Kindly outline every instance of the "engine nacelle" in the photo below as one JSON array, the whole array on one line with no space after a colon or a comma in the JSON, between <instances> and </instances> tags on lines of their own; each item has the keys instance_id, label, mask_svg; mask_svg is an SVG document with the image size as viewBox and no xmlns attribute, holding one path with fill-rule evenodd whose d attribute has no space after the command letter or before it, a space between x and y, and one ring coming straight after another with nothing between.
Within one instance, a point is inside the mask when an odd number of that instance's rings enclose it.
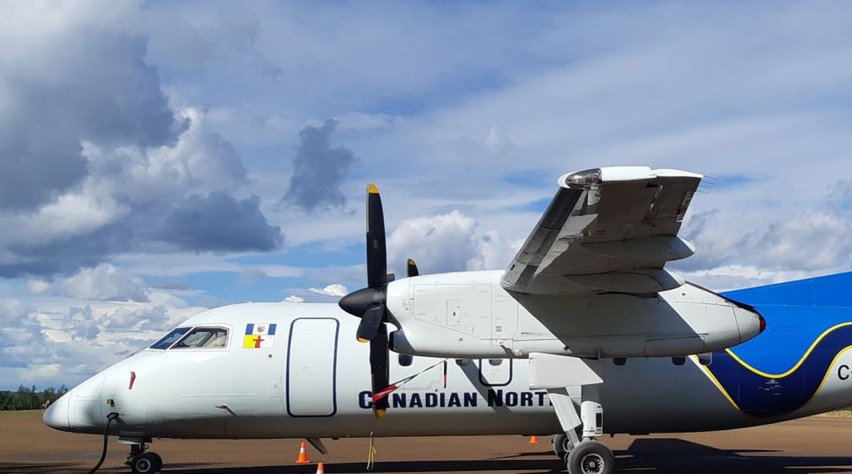
<instances>
[{"instance_id":1,"label":"engine nacelle","mask_svg":"<svg viewBox=\"0 0 852 474\"><path fill-rule=\"evenodd\" d=\"M388 308L400 329L392 334L390 343L393 351L415 355L458 358L475 358L526 357L532 352L591 357L660 357L683 356L723 349L749 340L762 331L762 318L752 309L690 284L651 297L628 294L590 294L585 296L508 294L500 285L501 270L420 276L389 283L387 298Z\"/></svg>"}]
</instances>

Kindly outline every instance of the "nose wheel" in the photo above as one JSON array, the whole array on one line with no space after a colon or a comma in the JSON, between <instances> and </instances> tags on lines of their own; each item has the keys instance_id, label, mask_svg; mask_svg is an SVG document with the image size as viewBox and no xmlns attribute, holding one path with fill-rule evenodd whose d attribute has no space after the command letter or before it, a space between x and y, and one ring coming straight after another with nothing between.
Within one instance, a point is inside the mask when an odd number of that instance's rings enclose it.
<instances>
[{"instance_id":1,"label":"nose wheel","mask_svg":"<svg viewBox=\"0 0 852 474\"><path fill-rule=\"evenodd\" d=\"M140 438L130 439L124 438L119 441L130 445L130 453L125 462L134 474L155 474L161 471L163 463L162 458L156 453L147 451L148 447L146 441L150 442L150 438Z\"/></svg>"},{"instance_id":2,"label":"nose wheel","mask_svg":"<svg viewBox=\"0 0 852 474\"><path fill-rule=\"evenodd\" d=\"M162 458L157 454L153 452L145 452L133 457L129 462L129 466L134 474L152 474L160 472L162 468Z\"/></svg>"}]
</instances>

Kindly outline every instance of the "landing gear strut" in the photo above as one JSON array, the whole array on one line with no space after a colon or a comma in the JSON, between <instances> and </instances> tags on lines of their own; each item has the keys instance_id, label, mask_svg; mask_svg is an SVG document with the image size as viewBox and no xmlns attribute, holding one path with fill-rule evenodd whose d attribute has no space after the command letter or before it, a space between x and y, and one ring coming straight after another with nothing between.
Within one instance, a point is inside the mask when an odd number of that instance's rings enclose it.
<instances>
[{"instance_id":1,"label":"landing gear strut","mask_svg":"<svg viewBox=\"0 0 852 474\"><path fill-rule=\"evenodd\" d=\"M134 474L154 474L160 472L163 464L162 459L159 455L153 452L147 452L148 447L147 443L152 440L149 438L120 438L118 442L130 445L130 453L125 462Z\"/></svg>"},{"instance_id":2,"label":"landing gear strut","mask_svg":"<svg viewBox=\"0 0 852 474\"><path fill-rule=\"evenodd\" d=\"M554 435L554 450L566 463L569 474L613 474L615 459L611 450L596 439L603 434L603 412L598 389L603 380L600 376L600 361L558 356L546 354L530 354L530 389L546 389L564 433ZM569 385L580 386L580 406L575 405L567 389Z\"/></svg>"},{"instance_id":3,"label":"landing gear strut","mask_svg":"<svg viewBox=\"0 0 852 474\"><path fill-rule=\"evenodd\" d=\"M554 451L565 461L569 474L610 474L614 472L615 459L611 450L606 446L595 439L602 434L602 409L599 403L589 400L595 397L596 387L582 386L583 392L580 414L564 389L547 390L565 433L555 435L553 439ZM578 434L577 427L582 427L582 439Z\"/></svg>"}]
</instances>

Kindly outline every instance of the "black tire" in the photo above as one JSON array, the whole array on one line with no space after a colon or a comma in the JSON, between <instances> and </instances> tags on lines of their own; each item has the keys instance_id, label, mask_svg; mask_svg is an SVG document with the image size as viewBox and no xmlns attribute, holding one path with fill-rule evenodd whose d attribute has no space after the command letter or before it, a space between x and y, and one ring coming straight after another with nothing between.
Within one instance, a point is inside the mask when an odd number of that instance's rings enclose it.
<instances>
[{"instance_id":1,"label":"black tire","mask_svg":"<svg viewBox=\"0 0 852 474\"><path fill-rule=\"evenodd\" d=\"M146 452L138 455L132 460L130 465L131 469L134 474L152 474L159 473L162 468L162 459L158 454L151 452Z\"/></svg>"},{"instance_id":2,"label":"black tire","mask_svg":"<svg viewBox=\"0 0 852 474\"><path fill-rule=\"evenodd\" d=\"M565 449L565 442L568 438L566 434L563 433L554 435L552 441L554 453L561 459L565 459L565 457L568 453L568 450Z\"/></svg>"},{"instance_id":3,"label":"black tire","mask_svg":"<svg viewBox=\"0 0 852 474\"><path fill-rule=\"evenodd\" d=\"M552 442L554 452L559 458L563 460L567 463L567 456L574 447L574 446L567 434L563 433L553 435ZM582 433L577 433L579 438Z\"/></svg>"},{"instance_id":4,"label":"black tire","mask_svg":"<svg viewBox=\"0 0 852 474\"><path fill-rule=\"evenodd\" d=\"M568 455L567 462L568 472L571 474L612 474L614 471L615 459L613 453L608 447L601 443L596 441L584 441L577 445Z\"/></svg>"}]
</instances>

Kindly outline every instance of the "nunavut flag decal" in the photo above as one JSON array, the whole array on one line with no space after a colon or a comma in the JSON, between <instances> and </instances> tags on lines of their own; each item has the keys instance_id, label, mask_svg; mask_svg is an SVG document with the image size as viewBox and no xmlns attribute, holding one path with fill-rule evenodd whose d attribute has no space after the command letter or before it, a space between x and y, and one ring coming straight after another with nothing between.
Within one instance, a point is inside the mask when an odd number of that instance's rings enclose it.
<instances>
[{"instance_id":1,"label":"nunavut flag decal","mask_svg":"<svg viewBox=\"0 0 852 474\"><path fill-rule=\"evenodd\" d=\"M259 324L249 323L246 327L244 338L243 348L252 349L268 349L273 348L276 329L276 324Z\"/></svg>"}]
</instances>

